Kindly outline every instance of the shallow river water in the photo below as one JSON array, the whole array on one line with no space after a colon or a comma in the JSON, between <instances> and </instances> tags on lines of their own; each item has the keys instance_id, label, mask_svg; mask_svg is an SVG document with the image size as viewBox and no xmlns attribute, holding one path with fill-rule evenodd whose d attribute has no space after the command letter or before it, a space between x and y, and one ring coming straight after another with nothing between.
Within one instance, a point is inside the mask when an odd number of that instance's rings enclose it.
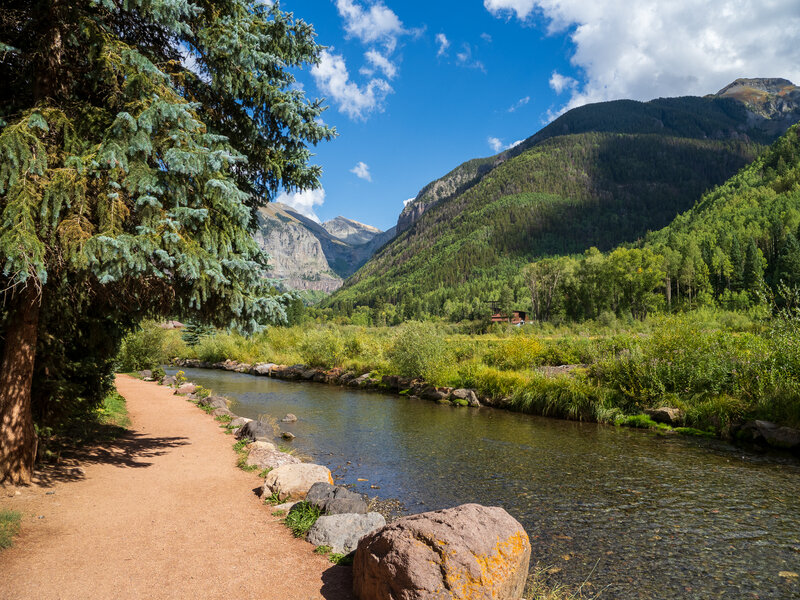
<instances>
[{"instance_id":1,"label":"shallow river water","mask_svg":"<svg viewBox=\"0 0 800 600\"><path fill-rule=\"evenodd\" d=\"M425 401L309 383L298 383L219 371L186 369L187 378L234 400L233 412L246 417L297 415L300 421L282 427L298 436L291 444L318 463L328 466L341 483L353 484L358 492L401 501L412 514L472 502L503 507L523 524L531 537L534 561L549 569L551 583L584 584L584 592L604 598L663 600L675 598L780 599L800 598L800 581L786 573L800 573L800 461L788 456L756 454L716 441L657 435L634 430L540 418L492 409L453 408Z\"/></svg>"}]
</instances>

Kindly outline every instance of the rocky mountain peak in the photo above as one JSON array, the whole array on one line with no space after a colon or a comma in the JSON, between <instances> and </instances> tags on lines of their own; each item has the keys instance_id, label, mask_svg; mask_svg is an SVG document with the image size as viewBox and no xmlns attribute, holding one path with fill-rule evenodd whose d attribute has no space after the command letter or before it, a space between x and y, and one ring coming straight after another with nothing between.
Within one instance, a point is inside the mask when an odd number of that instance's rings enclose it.
<instances>
[{"instance_id":1,"label":"rocky mountain peak","mask_svg":"<svg viewBox=\"0 0 800 600\"><path fill-rule=\"evenodd\" d=\"M351 245L358 245L367 243L383 232L379 229L342 216L337 217L322 224L322 227L331 235Z\"/></svg>"}]
</instances>

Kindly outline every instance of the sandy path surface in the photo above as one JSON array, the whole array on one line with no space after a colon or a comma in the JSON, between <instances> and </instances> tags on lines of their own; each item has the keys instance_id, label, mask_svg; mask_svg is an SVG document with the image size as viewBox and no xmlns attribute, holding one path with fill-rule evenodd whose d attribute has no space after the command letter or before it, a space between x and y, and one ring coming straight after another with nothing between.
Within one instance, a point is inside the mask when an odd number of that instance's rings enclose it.
<instances>
[{"instance_id":1,"label":"sandy path surface","mask_svg":"<svg viewBox=\"0 0 800 600\"><path fill-rule=\"evenodd\" d=\"M170 390L126 376L116 378L119 391L127 400L132 423L128 436L82 453L57 470L39 472L36 483L17 494L8 490L0 499L0 508L11 508L23 512L23 528L12 549L0 552L0 599L97 599L201 599L228 598L276 600L351 600L349 568L333 566L329 561L313 554L311 544L295 539L253 492L260 482L256 475L236 469L231 436L225 434L216 421Z\"/></svg>"}]
</instances>

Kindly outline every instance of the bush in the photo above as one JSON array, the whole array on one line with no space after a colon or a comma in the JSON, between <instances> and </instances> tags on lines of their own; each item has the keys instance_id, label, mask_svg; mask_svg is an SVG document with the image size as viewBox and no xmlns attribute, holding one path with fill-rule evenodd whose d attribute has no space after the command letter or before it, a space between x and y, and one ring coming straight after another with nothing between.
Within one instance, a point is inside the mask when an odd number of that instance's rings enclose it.
<instances>
[{"instance_id":1,"label":"bush","mask_svg":"<svg viewBox=\"0 0 800 600\"><path fill-rule=\"evenodd\" d=\"M154 321L145 321L138 330L131 333L123 339L118 359L118 371L129 372L155 369L165 361L164 350L164 331Z\"/></svg>"},{"instance_id":2,"label":"bush","mask_svg":"<svg viewBox=\"0 0 800 600\"><path fill-rule=\"evenodd\" d=\"M390 363L390 368L394 374L410 377L420 377L435 385L442 385L446 383L453 373L453 358L452 353L444 339L435 332L430 324L418 322L409 322L403 326L387 353Z\"/></svg>"},{"instance_id":3,"label":"bush","mask_svg":"<svg viewBox=\"0 0 800 600\"><path fill-rule=\"evenodd\" d=\"M543 348L542 344L532 336L519 334L497 344L494 348L486 357L487 363L502 369L516 370L529 369L538 364Z\"/></svg>"},{"instance_id":4,"label":"bush","mask_svg":"<svg viewBox=\"0 0 800 600\"><path fill-rule=\"evenodd\" d=\"M304 363L308 365L316 367L329 368L338 367L342 365L346 357L345 350L345 344L338 332L328 329L322 330L313 330L308 332L305 339L300 346L300 354Z\"/></svg>"}]
</instances>

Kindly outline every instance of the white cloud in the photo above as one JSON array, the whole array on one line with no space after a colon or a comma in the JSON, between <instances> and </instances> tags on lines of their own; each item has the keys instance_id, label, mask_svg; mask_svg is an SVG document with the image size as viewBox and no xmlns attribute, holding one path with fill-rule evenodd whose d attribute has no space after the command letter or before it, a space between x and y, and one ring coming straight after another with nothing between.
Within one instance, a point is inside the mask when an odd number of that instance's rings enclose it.
<instances>
[{"instance_id":1,"label":"white cloud","mask_svg":"<svg viewBox=\"0 0 800 600\"><path fill-rule=\"evenodd\" d=\"M365 53L365 57L370 64L376 69L382 71L388 79L393 79L397 74L397 68L386 56L375 50L370 50Z\"/></svg>"},{"instance_id":2,"label":"white cloud","mask_svg":"<svg viewBox=\"0 0 800 600\"><path fill-rule=\"evenodd\" d=\"M456 54L457 63L461 66L468 68L474 68L480 70L484 73L487 73L484 64L479 60L473 58L472 52L472 48L469 44L465 43L462 46L462 51Z\"/></svg>"},{"instance_id":3,"label":"white cloud","mask_svg":"<svg viewBox=\"0 0 800 600\"><path fill-rule=\"evenodd\" d=\"M486 42L488 43L492 43L493 39L491 35L487 33L482 33L480 37Z\"/></svg>"},{"instance_id":4,"label":"white cloud","mask_svg":"<svg viewBox=\"0 0 800 600\"><path fill-rule=\"evenodd\" d=\"M314 211L314 206L320 206L324 203L325 195L324 188L289 193L284 191L274 200L289 206L299 213L319 223L321 221Z\"/></svg>"},{"instance_id":5,"label":"white cloud","mask_svg":"<svg viewBox=\"0 0 800 600\"><path fill-rule=\"evenodd\" d=\"M491 136L486 139L488 143L492 150L496 153L513 148L520 144L525 140L518 140L506 145L500 139L496 137Z\"/></svg>"},{"instance_id":6,"label":"white cloud","mask_svg":"<svg viewBox=\"0 0 800 600\"><path fill-rule=\"evenodd\" d=\"M530 96L526 96L518 100L515 104L508 108L508 112L512 113L526 105L530 102Z\"/></svg>"},{"instance_id":7,"label":"white cloud","mask_svg":"<svg viewBox=\"0 0 800 600\"><path fill-rule=\"evenodd\" d=\"M395 13L378 0L366 9L360 4L354 0L336 0L336 5L340 15L344 20L344 27L349 36L358 38L362 43L369 44L379 42L383 44L390 53L394 50L397 44L397 38L407 32L404 28L402 23Z\"/></svg>"},{"instance_id":8,"label":"white cloud","mask_svg":"<svg viewBox=\"0 0 800 600\"><path fill-rule=\"evenodd\" d=\"M549 81L550 86L559 96L565 90L573 90L578 86L578 81L571 77L562 75L555 71L554 71Z\"/></svg>"},{"instance_id":9,"label":"white cloud","mask_svg":"<svg viewBox=\"0 0 800 600\"><path fill-rule=\"evenodd\" d=\"M403 206L405 207L407 206L417 198L413 197L403 201Z\"/></svg>"},{"instance_id":10,"label":"white cloud","mask_svg":"<svg viewBox=\"0 0 800 600\"><path fill-rule=\"evenodd\" d=\"M772 0L768 3L745 0L639 0L633 3L614 0L484 0L484 6L495 15L516 15L518 19L536 18L540 15L547 20L549 33L567 32L574 46L571 62L581 74L581 81L571 89L571 97L563 110L588 103L620 98L646 100L658 97L714 93L738 77L783 77L800 82L800 11L796 0Z\"/></svg>"},{"instance_id":11,"label":"white cloud","mask_svg":"<svg viewBox=\"0 0 800 600\"><path fill-rule=\"evenodd\" d=\"M349 171L354 174L359 178L371 182L372 180L371 175L369 171L369 166L365 163L360 161L354 168Z\"/></svg>"},{"instance_id":12,"label":"white cloud","mask_svg":"<svg viewBox=\"0 0 800 600\"><path fill-rule=\"evenodd\" d=\"M510 13L514 12L519 19L524 19L532 12L534 7L537 3L536 0L484 0L484 7L494 15Z\"/></svg>"},{"instance_id":13,"label":"white cloud","mask_svg":"<svg viewBox=\"0 0 800 600\"><path fill-rule=\"evenodd\" d=\"M393 91L388 82L380 78L373 78L365 85L360 86L349 79L349 75L345 61L341 55L333 54L327 50L323 50L320 56L320 63L311 68L311 73L319 89L337 103L340 112L345 113L353 119L365 119L370 112L383 110L383 103L387 95Z\"/></svg>"},{"instance_id":14,"label":"white cloud","mask_svg":"<svg viewBox=\"0 0 800 600\"><path fill-rule=\"evenodd\" d=\"M438 46L437 57L443 56L447 51L450 45L450 43L445 34L440 33L436 35L435 39Z\"/></svg>"}]
</instances>

